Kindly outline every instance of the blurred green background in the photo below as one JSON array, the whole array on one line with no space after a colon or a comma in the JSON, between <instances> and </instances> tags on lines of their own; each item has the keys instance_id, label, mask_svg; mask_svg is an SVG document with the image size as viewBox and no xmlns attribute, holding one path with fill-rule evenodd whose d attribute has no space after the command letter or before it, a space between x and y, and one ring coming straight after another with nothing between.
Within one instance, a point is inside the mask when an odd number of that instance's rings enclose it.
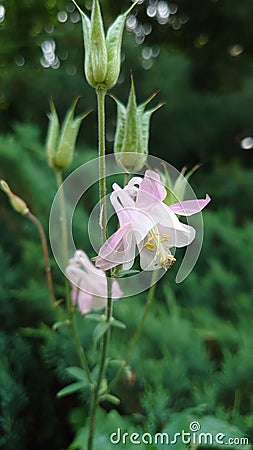
<instances>
[{"instance_id":1,"label":"blurred green background","mask_svg":"<svg viewBox=\"0 0 253 450\"><path fill-rule=\"evenodd\" d=\"M105 403L99 417L103 437L119 426L152 432L165 430L174 423L176 433L192 417L205 419L211 428L215 418L227 424L228 434L235 430L253 441L253 325L253 279L252 275L253 253L252 195L253 191L253 67L252 0L176 0L172 2L161 0L143 0L128 18L123 44L122 69L118 83L112 93L122 101L126 101L130 85L130 70L134 75L137 95L139 103L159 89L158 100L166 105L154 115L151 126L150 153L167 161L179 170L185 165L190 168L199 163L203 166L194 174L191 183L199 198L209 193L213 201L204 212L205 236L202 252L194 272L181 284L175 286L173 270L159 283L153 308L148 317L142 338L132 358L131 375L122 377L115 390L122 400L117 408ZM27 203L47 229L50 206L56 190L54 175L47 165L44 146L48 121L49 97L53 99L62 120L74 97L79 96L78 113L93 107L94 111L82 124L73 165L66 174L82 163L96 156L95 94L85 81L83 73L83 50L80 17L71 1L49 0L0 0L0 174ZM83 449L82 427L88 413L87 396L72 396L57 400L56 393L70 381L64 368L78 364L66 327L51 331L55 318L51 308L45 283L42 253L37 231L29 222L12 211L5 196L1 193L0 206L1 244L0 249L1 282L0 287L0 448L8 450ZM142 312L146 298L146 293L117 303L114 315L127 324L127 331L118 330L113 333L112 356L122 358ZM106 26L130 5L130 1L101 0ZM84 201L80 208L76 239L88 253L89 245L84 233L93 192L91 198ZM112 152L117 110L112 99L107 97L107 149ZM94 361L91 338L93 326L77 315L81 339L89 349L90 362ZM63 279L52 257L53 272L58 296L63 296ZM96 450L111 448L108 437L104 440L97 436ZM104 428L104 411L109 411L108 426ZM91 2L86 1L84 7L90 10Z\"/></svg>"}]
</instances>

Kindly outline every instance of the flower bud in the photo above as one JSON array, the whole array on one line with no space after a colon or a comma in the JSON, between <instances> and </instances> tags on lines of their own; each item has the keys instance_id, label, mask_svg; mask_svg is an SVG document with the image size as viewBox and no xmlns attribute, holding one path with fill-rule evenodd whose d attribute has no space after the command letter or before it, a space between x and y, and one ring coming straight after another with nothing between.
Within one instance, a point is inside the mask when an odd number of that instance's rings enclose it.
<instances>
[{"instance_id":1,"label":"flower bud","mask_svg":"<svg viewBox=\"0 0 253 450\"><path fill-rule=\"evenodd\" d=\"M49 125L46 144L46 147L48 162L50 166L56 169L61 170L68 167L72 163L75 146L76 141L79 129L83 119L91 112L89 111L75 118L74 117L74 112L78 99L76 99L71 107L68 111L65 118L60 133L59 121L55 107L52 101L50 102L51 112L49 116Z\"/></svg>"},{"instance_id":2,"label":"flower bud","mask_svg":"<svg viewBox=\"0 0 253 450\"><path fill-rule=\"evenodd\" d=\"M105 39L105 35L99 0L93 0L92 7L91 19L89 19L76 3L75 0L73 0L81 15L82 23L85 57L84 67L86 79L91 86L95 88L111 89L117 82L120 70L121 56L121 48L123 33L127 16L138 2L138 0L123 14L119 16L109 28Z\"/></svg>"},{"instance_id":3,"label":"flower bud","mask_svg":"<svg viewBox=\"0 0 253 450\"><path fill-rule=\"evenodd\" d=\"M103 23L100 6L98 0L93 0L91 19L90 38L90 53L92 72L93 77L97 85L98 84L103 83L105 79L107 71L107 53Z\"/></svg>"},{"instance_id":4,"label":"flower bud","mask_svg":"<svg viewBox=\"0 0 253 450\"><path fill-rule=\"evenodd\" d=\"M144 103L138 106L137 105L133 77L131 80L131 87L127 105L126 107L116 99L115 100L117 104L117 124L114 145L114 152L117 163L128 172L133 172L141 170L145 164L147 159L148 151L149 132L150 118L155 111L163 105L161 103L151 110L145 111L145 108L149 102L153 99L156 94L152 96Z\"/></svg>"},{"instance_id":5,"label":"flower bud","mask_svg":"<svg viewBox=\"0 0 253 450\"><path fill-rule=\"evenodd\" d=\"M8 185L4 180L0 180L0 187L6 194L7 195L14 210L23 215L27 214L29 211L29 210L25 202L19 197L12 192Z\"/></svg>"}]
</instances>

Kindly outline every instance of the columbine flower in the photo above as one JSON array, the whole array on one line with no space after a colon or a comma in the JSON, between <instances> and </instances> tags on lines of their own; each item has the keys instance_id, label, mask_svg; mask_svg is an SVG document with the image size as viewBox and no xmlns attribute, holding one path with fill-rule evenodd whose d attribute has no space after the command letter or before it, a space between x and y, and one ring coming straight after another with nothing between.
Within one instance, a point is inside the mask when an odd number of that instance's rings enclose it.
<instances>
[{"instance_id":1,"label":"columbine flower","mask_svg":"<svg viewBox=\"0 0 253 450\"><path fill-rule=\"evenodd\" d=\"M71 283L72 287L71 296L72 304L77 306L81 314L86 314L93 310L98 310L104 308L107 302L107 287L106 276L104 272L96 268L90 261L86 254L82 250L77 250L73 258L69 260L69 263L66 269L66 273ZM118 282L115 279L112 284L112 299L115 300L119 299L122 295Z\"/></svg>"},{"instance_id":2,"label":"columbine flower","mask_svg":"<svg viewBox=\"0 0 253 450\"><path fill-rule=\"evenodd\" d=\"M166 190L161 183L159 174L153 171L147 170L144 177L133 177L123 190L117 184L113 184L114 191L111 195L110 199L119 219L120 227L102 246L96 259L96 266L105 271L122 263L123 270L129 270L134 262L137 246L140 254L140 265L143 270L152 270L162 268L166 270L174 263L175 259L170 250L174 247L183 247L188 245L195 239L195 232L194 228L179 221L177 215L189 216L199 212L209 203L210 198L207 194L205 199L197 200L187 200L168 206L163 201L167 195Z\"/></svg>"}]
</instances>

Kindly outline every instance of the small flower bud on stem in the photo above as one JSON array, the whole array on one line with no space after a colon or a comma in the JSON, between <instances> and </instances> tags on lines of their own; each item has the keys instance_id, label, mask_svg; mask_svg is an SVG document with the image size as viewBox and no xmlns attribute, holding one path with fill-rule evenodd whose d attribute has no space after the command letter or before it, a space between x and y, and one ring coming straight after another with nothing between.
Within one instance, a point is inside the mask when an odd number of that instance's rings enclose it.
<instances>
[{"instance_id":1,"label":"small flower bud on stem","mask_svg":"<svg viewBox=\"0 0 253 450\"><path fill-rule=\"evenodd\" d=\"M26 215L36 226L39 232L43 251L45 267L46 276L50 297L52 301L54 307L57 306L57 303L55 295L53 283L51 275L51 271L47 243L46 236L42 225L36 216L31 213L26 204L22 199L12 192L9 186L4 180L0 180L0 187L7 195L14 210L23 215Z\"/></svg>"}]
</instances>

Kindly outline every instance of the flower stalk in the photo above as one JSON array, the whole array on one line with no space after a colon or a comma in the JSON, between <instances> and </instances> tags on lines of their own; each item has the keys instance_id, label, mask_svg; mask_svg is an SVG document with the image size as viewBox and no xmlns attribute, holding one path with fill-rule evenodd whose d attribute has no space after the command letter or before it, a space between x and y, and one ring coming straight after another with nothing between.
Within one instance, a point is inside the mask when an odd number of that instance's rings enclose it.
<instances>
[{"instance_id":1,"label":"flower stalk","mask_svg":"<svg viewBox=\"0 0 253 450\"><path fill-rule=\"evenodd\" d=\"M29 211L28 211L26 215L36 226L38 230L40 236L43 252L45 268L47 284L48 284L48 288L53 307L55 308L58 304L57 300L55 295L53 282L51 274L51 269L50 265L48 249L46 236L42 225L38 218L33 214Z\"/></svg>"},{"instance_id":2,"label":"flower stalk","mask_svg":"<svg viewBox=\"0 0 253 450\"><path fill-rule=\"evenodd\" d=\"M96 90L97 97L98 117L98 143L99 165L99 175L100 183L99 188L100 210L100 222L102 230L102 242L105 243L107 239L107 221L106 198L106 177L105 154L105 100L106 90L101 88ZM91 403L91 408L89 429L88 438L88 450L93 450L93 445L96 417L97 408L99 404L99 395L102 381L104 377L106 366L106 361L110 338L110 328L109 326L103 337L101 358L100 361L99 372L96 385ZM107 298L106 319L106 323L110 324L113 312L112 287L111 270L107 270L105 271L107 282Z\"/></svg>"},{"instance_id":3,"label":"flower stalk","mask_svg":"<svg viewBox=\"0 0 253 450\"><path fill-rule=\"evenodd\" d=\"M51 272L50 262L46 236L42 225L38 218L33 214L32 214L27 205L22 198L13 193L8 184L4 180L0 180L0 187L2 190L7 195L14 210L20 214L29 218L36 226L38 230L41 240L42 247L44 259L46 278L48 286L49 293L53 306L56 307L58 303L57 304Z\"/></svg>"},{"instance_id":4,"label":"flower stalk","mask_svg":"<svg viewBox=\"0 0 253 450\"><path fill-rule=\"evenodd\" d=\"M70 328L72 333L74 345L81 364L81 366L84 371L91 386L93 385L87 360L85 355L84 350L80 342L77 331L75 326L73 310L71 303L70 292L70 288L67 277L65 280L65 287L66 303ZM63 253L64 267L68 266L67 265L68 257L68 247L67 224L65 198L62 182L62 172L60 169L56 169L55 172L58 189L60 190L60 207L61 229L62 243Z\"/></svg>"},{"instance_id":5,"label":"flower stalk","mask_svg":"<svg viewBox=\"0 0 253 450\"><path fill-rule=\"evenodd\" d=\"M109 384L108 389L110 391L120 378L125 369L129 366L131 359L133 353L138 343L142 333L143 329L144 323L152 305L157 284L157 278L158 272L153 270L151 281L151 285L148 292L147 299L141 318L141 319L131 340L127 354L127 355L120 368L118 372Z\"/></svg>"}]
</instances>

